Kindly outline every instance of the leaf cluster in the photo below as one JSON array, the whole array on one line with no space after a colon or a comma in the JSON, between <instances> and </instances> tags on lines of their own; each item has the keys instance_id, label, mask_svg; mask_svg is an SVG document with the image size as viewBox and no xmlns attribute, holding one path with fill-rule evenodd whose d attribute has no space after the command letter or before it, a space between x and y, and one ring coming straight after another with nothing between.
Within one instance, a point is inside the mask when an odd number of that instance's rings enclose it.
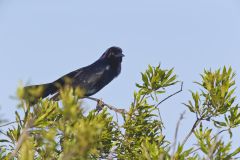
<instances>
[{"instance_id":1,"label":"leaf cluster","mask_svg":"<svg viewBox=\"0 0 240 160\"><path fill-rule=\"evenodd\" d=\"M182 91L182 89L174 94L166 96L166 90L172 86L178 84L177 76L173 73L174 69L162 69L160 65L155 67L149 65L145 72L141 73L142 82L136 85L137 89L133 95L133 102L128 106L128 111L119 113L116 119L111 113L110 109L107 105L99 110L99 105L94 109L87 112L83 102L76 93L74 89L68 86L63 87L59 94L61 101L57 102L50 99L39 99L34 106L32 102L36 102L32 97L38 96L41 91L39 88L34 89L27 93L28 97L21 86L18 90L19 104L18 109L15 113L16 120L14 125L9 126L6 131L1 131L0 158L8 160L13 159L32 160L30 159L73 160L102 159L115 159L168 160L188 160L214 159L218 160L225 159L233 159L239 156L240 148L233 149L231 143L232 133L232 129L239 127L240 123L240 114L235 94L235 74L231 68L225 68L214 71L205 70L201 76L202 80L195 83L200 87L200 91L191 91L192 98L185 105L190 112L196 116L195 122L183 141L177 141L177 133L179 126L176 127L175 140L171 141L166 138L164 123L161 117L160 107L163 102ZM197 144L186 149L186 144L191 136L194 136ZM220 136L226 132L230 135L227 143ZM209 128L204 124L211 123L213 127ZM162 97L168 97L159 102ZM118 116L123 120L119 121ZM181 118L178 125L180 125Z\"/></svg>"}]
</instances>

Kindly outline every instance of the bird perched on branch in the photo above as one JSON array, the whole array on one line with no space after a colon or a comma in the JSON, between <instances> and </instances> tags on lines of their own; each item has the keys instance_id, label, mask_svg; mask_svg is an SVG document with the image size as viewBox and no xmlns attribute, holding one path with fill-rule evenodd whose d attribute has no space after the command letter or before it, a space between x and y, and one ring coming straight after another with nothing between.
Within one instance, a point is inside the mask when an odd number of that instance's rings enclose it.
<instances>
[{"instance_id":1,"label":"bird perched on branch","mask_svg":"<svg viewBox=\"0 0 240 160\"><path fill-rule=\"evenodd\" d=\"M50 95L57 94L59 93L60 88L66 86L64 85L69 85L74 88L79 88L81 89L83 93L83 97L91 96L99 91L108 84L116 77L120 74L121 70L121 65L122 59L124 55L121 48L117 47L111 47L106 50L98 60L88 66L78 69L67 74L61 77L55 81L53 82L44 84L28 86L24 87L24 91L28 93L32 90L38 88L40 88L41 92L42 93L34 98L44 98Z\"/></svg>"}]
</instances>

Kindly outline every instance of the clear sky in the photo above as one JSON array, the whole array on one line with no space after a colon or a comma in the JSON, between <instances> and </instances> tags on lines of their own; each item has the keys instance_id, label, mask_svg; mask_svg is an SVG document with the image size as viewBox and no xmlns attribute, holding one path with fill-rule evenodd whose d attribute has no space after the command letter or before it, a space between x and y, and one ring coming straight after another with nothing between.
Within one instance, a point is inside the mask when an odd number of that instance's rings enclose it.
<instances>
[{"instance_id":1,"label":"clear sky","mask_svg":"<svg viewBox=\"0 0 240 160\"><path fill-rule=\"evenodd\" d=\"M224 65L231 65L238 75L240 74L240 0L154 0L150 1L130 0L115 1L111 0L92 1L70 0L43 0L39 1L21 0L0 0L0 94L1 118L13 120L17 101L8 98L15 95L15 91L20 81L33 84L49 82L73 70L89 64L96 60L109 47L115 45L122 48L126 56L123 61L122 74L95 96L113 105L128 108L133 98L133 92L136 88L134 83L140 80L140 72L145 70L148 64L156 65L160 62L164 68L175 67L175 72L180 80L184 81L184 91L160 106L162 117L166 125L166 132L169 139L173 140L175 126L180 114L186 109L182 104L190 99L189 89L195 90L199 88L192 82L200 80L199 74L206 68L211 68L215 69ZM179 135L183 137L193 124L194 116L188 112L183 120ZM240 141L239 137L234 137L235 145ZM86 106L91 107L90 103L86 102ZM239 86L239 75L236 82ZM240 93L239 87L236 92Z\"/></svg>"}]
</instances>

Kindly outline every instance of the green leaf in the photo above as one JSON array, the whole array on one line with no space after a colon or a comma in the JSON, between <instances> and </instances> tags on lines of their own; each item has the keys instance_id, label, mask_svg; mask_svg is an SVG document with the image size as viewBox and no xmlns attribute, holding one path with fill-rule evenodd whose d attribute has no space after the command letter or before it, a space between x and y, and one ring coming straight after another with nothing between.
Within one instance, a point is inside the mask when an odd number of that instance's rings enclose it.
<instances>
[{"instance_id":1,"label":"green leaf","mask_svg":"<svg viewBox=\"0 0 240 160\"><path fill-rule=\"evenodd\" d=\"M232 157L238 155L240 152L240 147L238 148L234 151L234 152L230 154Z\"/></svg>"},{"instance_id":2,"label":"green leaf","mask_svg":"<svg viewBox=\"0 0 240 160\"><path fill-rule=\"evenodd\" d=\"M213 120L214 124L217 128L226 127L228 125L224 122L221 122Z\"/></svg>"},{"instance_id":3,"label":"green leaf","mask_svg":"<svg viewBox=\"0 0 240 160\"><path fill-rule=\"evenodd\" d=\"M9 143L11 142L5 139L0 139L0 142L4 143L5 142Z\"/></svg>"},{"instance_id":4,"label":"green leaf","mask_svg":"<svg viewBox=\"0 0 240 160\"><path fill-rule=\"evenodd\" d=\"M146 74L142 73L141 72L142 76L142 80L147 86L148 84L148 79Z\"/></svg>"}]
</instances>

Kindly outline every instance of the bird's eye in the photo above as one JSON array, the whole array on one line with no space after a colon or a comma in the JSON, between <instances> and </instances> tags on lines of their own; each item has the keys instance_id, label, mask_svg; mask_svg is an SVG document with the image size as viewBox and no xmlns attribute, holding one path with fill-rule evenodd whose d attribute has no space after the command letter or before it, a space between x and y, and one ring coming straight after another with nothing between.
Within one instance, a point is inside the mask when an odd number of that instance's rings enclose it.
<instances>
[{"instance_id":1,"label":"bird's eye","mask_svg":"<svg viewBox=\"0 0 240 160\"><path fill-rule=\"evenodd\" d=\"M117 54L114 52L112 52L109 54L115 56Z\"/></svg>"}]
</instances>

